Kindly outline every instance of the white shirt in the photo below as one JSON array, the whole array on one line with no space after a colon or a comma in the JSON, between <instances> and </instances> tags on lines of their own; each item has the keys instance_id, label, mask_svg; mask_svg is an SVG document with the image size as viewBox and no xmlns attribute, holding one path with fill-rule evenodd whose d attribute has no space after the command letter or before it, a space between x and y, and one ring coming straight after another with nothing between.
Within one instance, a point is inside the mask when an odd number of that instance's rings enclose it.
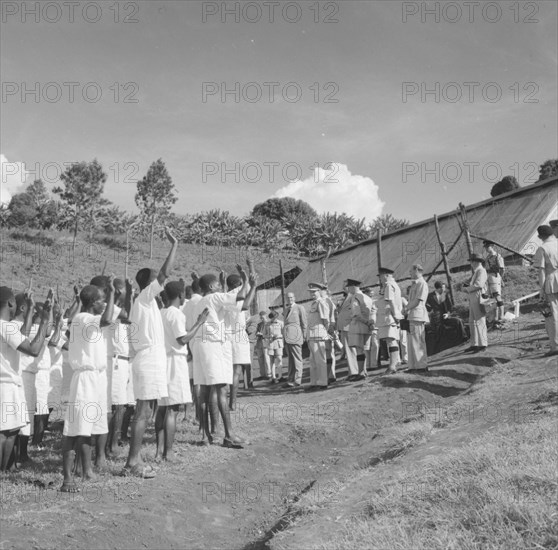
<instances>
[{"instance_id":1,"label":"white shirt","mask_svg":"<svg viewBox=\"0 0 558 550\"><path fill-rule=\"evenodd\" d=\"M132 325L132 335L131 342L134 349L137 352L153 346L164 346L165 339L161 313L157 304L156 297L163 289L156 278L155 280L142 290L132 306L130 318Z\"/></svg>"},{"instance_id":2,"label":"white shirt","mask_svg":"<svg viewBox=\"0 0 558 550\"><path fill-rule=\"evenodd\" d=\"M21 353L16 350L27 338L21 332L18 323L11 321L0 320L0 384L11 383L21 386L22 384L19 368L19 361Z\"/></svg>"},{"instance_id":3,"label":"white shirt","mask_svg":"<svg viewBox=\"0 0 558 550\"><path fill-rule=\"evenodd\" d=\"M79 312L72 320L70 327L70 331L68 356L70 365L73 370L95 370L102 371L106 370L107 364L107 354L106 339L103 334L100 324L101 319L101 315L95 315L85 312Z\"/></svg>"},{"instance_id":4,"label":"white shirt","mask_svg":"<svg viewBox=\"0 0 558 550\"><path fill-rule=\"evenodd\" d=\"M191 330L197 319L195 315L195 311L197 303L202 299L202 296L198 294L193 294L191 299L183 304L182 311L186 319L186 329L188 332Z\"/></svg>"},{"instance_id":5,"label":"white shirt","mask_svg":"<svg viewBox=\"0 0 558 550\"><path fill-rule=\"evenodd\" d=\"M167 355L188 355L188 350L186 345L182 346L177 342L177 338L185 336L187 334L186 327L186 318L181 310L174 306L170 306L161 311L165 336L165 345Z\"/></svg>"},{"instance_id":6,"label":"white shirt","mask_svg":"<svg viewBox=\"0 0 558 550\"><path fill-rule=\"evenodd\" d=\"M20 357L20 366L22 371L31 372L36 374L39 370L50 370L51 364L50 353L46 344L40 355L36 358L25 354ZM39 328L39 324L33 324L29 334L28 338L32 343L38 332Z\"/></svg>"},{"instance_id":7,"label":"white shirt","mask_svg":"<svg viewBox=\"0 0 558 550\"><path fill-rule=\"evenodd\" d=\"M241 310L244 302L245 301L241 300L240 301L236 301L234 305L229 305L225 307L225 327L228 335L231 336L235 334L244 333L246 328L246 312ZM241 289L241 287L238 287L228 292L229 295L236 297Z\"/></svg>"},{"instance_id":8,"label":"white shirt","mask_svg":"<svg viewBox=\"0 0 558 550\"><path fill-rule=\"evenodd\" d=\"M196 305L194 313L196 319L202 313L205 308L208 308L209 314L206 320L196 334L196 340L206 342L225 342L225 308L236 304L236 296L228 293L217 292L204 296Z\"/></svg>"}]
</instances>

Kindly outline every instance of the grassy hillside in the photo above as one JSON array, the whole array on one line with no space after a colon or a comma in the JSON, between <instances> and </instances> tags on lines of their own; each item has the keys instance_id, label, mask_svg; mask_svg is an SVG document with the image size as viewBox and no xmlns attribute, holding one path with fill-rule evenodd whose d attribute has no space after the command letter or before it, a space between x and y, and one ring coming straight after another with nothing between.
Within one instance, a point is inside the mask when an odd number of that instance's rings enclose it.
<instances>
[{"instance_id":1,"label":"grassy hillside","mask_svg":"<svg viewBox=\"0 0 558 550\"><path fill-rule=\"evenodd\" d=\"M2 257L0 272L0 283L14 288L16 292L24 290L32 277L36 298L45 297L48 287L59 288L60 296L70 299L73 283L86 284L93 276L101 273L106 263L105 274L112 273L119 277L124 277L126 248L124 236L100 235L91 243L85 242L85 235L79 235L74 254L72 254L72 235L67 232L25 230L5 230L1 231ZM191 270L197 271L200 275L209 272L217 272L221 267L228 273L236 271L235 264L246 265L246 248L207 247L180 243L178 251L177 261L172 278L184 277L189 283ZM137 270L143 267L160 268L169 250L168 242L155 239L153 259L149 259L149 243L145 241L130 240L128 277L134 278ZM282 259L284 269L288 270L297 265L303 269L308 262L304 259L287 253L265 254L253 248L250 252L255 262L260 284L279 275L279 259Z\"/></svg>"},{"instance_id":2,"label":"grassy hillside","mask_svg":"<svg viewBox=\"0 0 558 550\"><path fill-rule=\"evenodd\" d=\"M74 256L72 252L72 235L68 232L42 231L22 229L10 231L3 229L1 233L2 253L0 273L0 284L14 287L15 292L23 291L32 276L36 298L45 297L48 287L59 288L60 297L71 299L71 288L74 283L85 284L94 276L101 273L106 264L105 273L113 273L119 277L124 277L125 261L125 236L100 235L91 243L85 242L85 235L79 235ZM233 272L237 263L245 265L247 248L210 247L180 243L174 278L184 277L189 283L191 270L196 270L200 274L217 271L222 266L228 274ZM304 270L307 264L306 260L293 254L279 251L274 254L265 254L253 248L250 252L256 263L260 284L279 275L279 258L283 263L283 269L287 271L297 265ZM153 259L149 260L149 243L145 241L130 240L128 276L133 278L138 269L145 267L160 268L169 249L168 242L155 239ZM504 297L507 304L517 298L538 290L536 270L530 267L509 266L505 278ZM468 307L467 294L462 291L462 284L470 279L470 271L453 274L456 312L464 318L468 318ZM431 290L435 280L445 280L445 275L439 274L430 281ZM403 281L399 284L404 292L411 281Z\"/></svg>"}]
</instances>

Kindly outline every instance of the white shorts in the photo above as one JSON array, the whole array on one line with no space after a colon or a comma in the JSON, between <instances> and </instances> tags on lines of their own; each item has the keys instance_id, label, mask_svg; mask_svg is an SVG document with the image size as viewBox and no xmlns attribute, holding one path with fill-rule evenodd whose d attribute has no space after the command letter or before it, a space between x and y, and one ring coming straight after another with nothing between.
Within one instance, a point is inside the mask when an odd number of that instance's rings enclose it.
<instances>
[{"instance_id":1,"label":"white shorts","mask_svg":"<svg viewBox=\"0 0 558 550\"><path fill-rule=\"evenodd\" d=\"M106 407L106 374L95 370L86 370L82 371L74 371L70 387L69 401L65 416L63 435L69 437L99 435L108 433L107 414L103 407Z\"/></svg>"},{"instance_id":2,"label":"white shorts","mask_svg":"<svg viewBox=\"0 0 558 550\"><path fill-rule=\"evenodd\" d=\"M27 371L23 371L21 375L23 384L23 388L28 417L29 417L29 423L21 428L20 435L31 436L34 432L33 428L36 403L36 392L35 381L36 373Z\"/></svg>"},{"instance_id":3,"label":"white shorts","mask_svg":"<svg viewBox=\"0 0 558 550\"><path fill-rule=\"evenodd\" d=\"M107 394L109 409L114 405L126 405L128 402L128 382L131 375L130 368L130 361L123 358L114 357L114 358L109 359L110 363L107 369L108 383L108 396Z\"/></svg>"},{"instance_id":4,"label":"white shorts","mask_svg":"<svg viewBox=\"0 0 558 550\"><path fill-rule=\"evenodd\" d=\"M0 431L9 431L26 428L28 433L23 435L30 435L29 430L29 418L26 400L23 386L20 386L14 383L2 383L0 386Z\"/></svg>"},{"instance_id":5,"label":"white shorts","mask_svg":"<svg viewBox=\"0 0 558 550\"><path fill-rule=\"evenodd\" d=\"M378 338L381 339L390 338L399 341L400 337L400 330L398 324L394 324L386 326L378 326Z\"/></svg>"},{"instance_id":6,"label":"white shorts","mask_svg":"<svg viewBox=\"0 0 558 550\"><path fill-rule=\"evenodd\" d=\"M230 343L195 340L193 353L194 357L194 384L199 385L233 384L232 356Z\"/></svg>"},{"instance_id":7,"label":"white shorts","mask_svg":"<svg viewBox=\"0 0 558 550\"><path fill-rule=\"evenodd\" d=\"M167 368L166 353L164 345L160 346L153 346L139 351L132 360L133 383L135 398L139 400L149 400L160 399L168 396L167 377Z\"/></svg>"},{"instance_id":8,"label":"white shorts","mask_svg":"<svg viewBox=\"0 0 558 550\"><path fill-rule=\"evenodd\" d=\"M47 401L48 401L48 408L59 409L61 406L62 397L62 393L63 375L62 364L52 364L50 372L50 388Z\"/></svg>"},{"instance_id":9,"label":"white shorts","mask_svg":"<svg viewBox=\"0 0 558 550\"><path fill-rule=\"evenodd\" d=\"M168 390L168 396L157 401L159 405L164 406L184 404L193 402L191 393L187 359L187 355L172 355L167 355L167 368Z\"/></svg>"},{"instance_id":10,"label":"white shorts","mask_svg":"<svg viewBox=\"0 0 558 550\"><path fill-rule=\"evenodd\" d=\"M36 399L35 404L35 410L37 415L43 415L48 414L48 398L50 390L50 370L44 370L42 369L37 371L35 378Z\"/></svg>"}]
</instances>

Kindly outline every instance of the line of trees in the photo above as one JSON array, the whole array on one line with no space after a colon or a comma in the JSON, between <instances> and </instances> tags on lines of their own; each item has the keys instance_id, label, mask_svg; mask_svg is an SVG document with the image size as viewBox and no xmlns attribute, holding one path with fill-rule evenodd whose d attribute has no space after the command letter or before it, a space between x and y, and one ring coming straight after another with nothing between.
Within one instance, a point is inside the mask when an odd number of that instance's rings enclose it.
<instances>
[{"instance_id":1,"label":"line of trees","mask_svg":"<svg viewBox=\"0 0 558 550\"><path fill-rule=\"evenodd\" d=\"M0 208L0 225L4 227L26 227L38 229L68 230L72 232L74 248L79 232L85 230L91 243L95 233L101 233L138 238L149 238L151 258L154 235L162 236L163 226L169 224L182 242L212 246L257 247L267 252L283 248L308 258L329 253L354 243L374 237L379 228L385 233L408 225L408 220L394 218L391 214L380 216L370 224L343 213L318 214L307 202L290 198L272 198L256 205L248 215L240 217L219 209L193 214L179 215L170 211L177 200L175 187L162 158L153 162L144 177L138 181L135 202L138 209L137 215L124 211L103 196L107 176L99 162L95 159L90 162L73 163L60 175L61 185L54 188L51 195L41 179L33 181L24 191L13 196L8 206ZM492 188L492 196L518 188L519 184L508 176ZM540 180L558 174L558 160L548 160L540 166Z\"/></svg>"}]
</instances>

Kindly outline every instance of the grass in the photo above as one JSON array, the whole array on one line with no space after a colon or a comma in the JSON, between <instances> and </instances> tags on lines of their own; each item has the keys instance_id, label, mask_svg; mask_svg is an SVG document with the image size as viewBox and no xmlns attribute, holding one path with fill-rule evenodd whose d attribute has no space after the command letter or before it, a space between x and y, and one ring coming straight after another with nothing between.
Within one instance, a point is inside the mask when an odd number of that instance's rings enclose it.
<instances>
[{"instance_id":1,"label":"grass","mask_svg":"<svg viewBox=\"0 0 558 550\"><path fill-rule=\"evenodd\" d=\"M364 516L354 520L336 537L327 544L328 550L337 550L349 548L398 549L465 549L556 548L558 544L558 528L556 464L558 459L555 417L541 417L533 422L503 426L474 440L464 447L447 451L446 455L430 461L426 467L409 471L407 483L395 482L385 483L372 493Z\"/></svg>"},{"instance_id":2,"label":"grass","mask_svg":"<svg viewBox=\"0 0 558 550\"><path fill-rule=\"evenodd\" d=\"M49 287L58 288L61 298L70 301L72 297L72 286L76 283L83 285L105 268L105 273L114 273L118 278L125 275L125 236L97 234L91 243L87 242L87 235L79 233L74 256L72 252L72 234L65 231L41 231L22 228L10 231L2 228L1 237L2 248L0 274L0 285L10 286L17 292L24 291L32 277L36 297L45 298ZM236 263L246 266L247 248L208 247L180 242L173 277L182 277L189 282L191 272L195 270L201 275L208 272L216 273L221 266L227 273L236 272ZM156 238L154 244L153 258L149 260L149 243L145 240L133 239L130 244L128 276L134 278L137 271L143 267L160 268L169 250L169 243ZM251 250L259 276L259 284L279 275L279 257L283 262L285 272L297 265L303 269L307 263L305 259L289 254L280 255L280 251L268 254L255 249Z\"/></svg>"}]
</instances>

